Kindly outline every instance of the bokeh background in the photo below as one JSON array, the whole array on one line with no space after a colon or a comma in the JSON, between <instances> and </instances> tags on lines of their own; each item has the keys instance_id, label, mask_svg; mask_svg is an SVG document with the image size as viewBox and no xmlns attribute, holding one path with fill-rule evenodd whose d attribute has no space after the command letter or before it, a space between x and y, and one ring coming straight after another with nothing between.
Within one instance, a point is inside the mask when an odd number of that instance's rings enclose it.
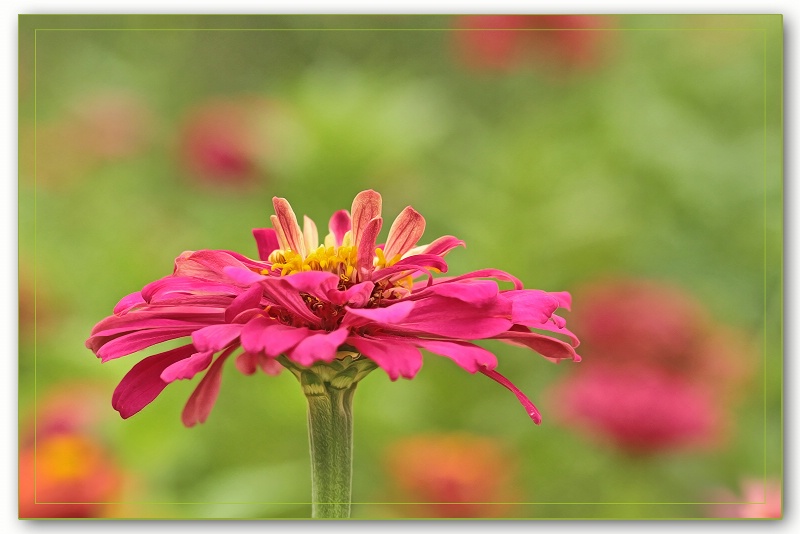
<instances>
[{"instance_id":1,"label":"bokeh background","mask_svg":"<svg viewBox=\"0 0 800 534\"><path fill-rule=\"evenodd\" d=\"M634 518L776 517L781 515L782 452L782 20L780 16L508 16L21 16L19 20L20 517L241 518L301 518L310 516L310 479L304 399L292 374L243 376L231 365L224 373L220 399L206 424L189 429L180 424L180 411L196 383L177 382L137 416L123 421L110 406L111 392L140 354L101 364L83 343L120 298L171 272L174 258L185 250L226 249L257 256L250 228L268 226L272 196L282 196L321 225L363 188L382 192L386 219L410 203L428 219L425 241L450 233L468 244L447 256L452 274L490 266L509 271L533 288L572 292L574 303L567 325L581 337L583 362L555 365L511 345L487 344L499 356L499 369L538 404L545 421L536 428L508 390L430 354L416 379L392 382L378 370L360 384L355 400L354 518Z\"/></svg>"}]
</instances>

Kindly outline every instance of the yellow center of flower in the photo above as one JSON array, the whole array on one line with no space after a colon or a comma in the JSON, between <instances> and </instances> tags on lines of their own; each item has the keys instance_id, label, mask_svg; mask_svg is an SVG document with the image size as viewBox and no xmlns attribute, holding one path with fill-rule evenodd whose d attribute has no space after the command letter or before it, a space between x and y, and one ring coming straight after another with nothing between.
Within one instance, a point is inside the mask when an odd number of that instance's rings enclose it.
<instances>
[{"instance_id":1,"label":"yellow center of flower","mask_svg":"<svg viewBox=\"0 0 800 534\"><path fill-rule=\"evenodd\" d=\"M339 276L341 281L346 284L352 281L354 271L357 261L357 251L355 247L345 245L337 247L321 245L305 257L292 250L275 250L269 255L269 260L272 264L272 269L280 271L281 277L305 271L324 271L333 273ZM374 267L378 269L392 266L402 258L399 254L387 261L381 248L376 248L373 263ZM267 274L266 270L261 274Z\"/></svg>"}]
</instances>

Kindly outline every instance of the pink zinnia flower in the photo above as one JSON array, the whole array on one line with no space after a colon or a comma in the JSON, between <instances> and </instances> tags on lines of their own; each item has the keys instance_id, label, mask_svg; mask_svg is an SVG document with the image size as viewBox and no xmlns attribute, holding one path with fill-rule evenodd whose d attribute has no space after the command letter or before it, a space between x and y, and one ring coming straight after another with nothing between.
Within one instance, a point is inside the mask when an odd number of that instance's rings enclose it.
<instances>
[{"instance_id":1,"label":"pink zinnia flower","mask_svg":"<svg viewBox=\"0 0 800 534\"><path fill-rule=\"evenodd\" d=\"M182 419L187 427L206 420L218 394L223 363L237 352L236 367L247 375L259 369L274 374L284 366L292 367L368 359L394 379L414 377L422 365L421 348L449 358L470 373L480 372L513 391L536 424L542 419L531 401L496 370L496 356L471 341L488 338L532 349L551 361L580 360L574 349L579 342L555 311L570 306L569 293L525 289L517 278L497 269L485 269L458 276L434 279L431 273L448 271L444 255L464 242L448 235L424 245L416 245L426 228L424 218L410 206L404 209L391 225L385 244L375 243L383 224L380 195L370 189L357 194L350 211L336 211L329 221L329 233L320 245L316 224L306 216L302 229L287 200L274 197L273 227L252 230L259 250L259 261L225 250L186 251L176 259L174 273L120 300L112 315L96 325L86 344L105 362L171 339L188 338L185 345L145 358L131 369L114 392L112 405L127 419L155 399L168 383L208 370L186 405ZM512 283L513 289L500 290L497 282L486 277ZM548 335L561 333L569 342Z\"/></svg>"}]
</instances>

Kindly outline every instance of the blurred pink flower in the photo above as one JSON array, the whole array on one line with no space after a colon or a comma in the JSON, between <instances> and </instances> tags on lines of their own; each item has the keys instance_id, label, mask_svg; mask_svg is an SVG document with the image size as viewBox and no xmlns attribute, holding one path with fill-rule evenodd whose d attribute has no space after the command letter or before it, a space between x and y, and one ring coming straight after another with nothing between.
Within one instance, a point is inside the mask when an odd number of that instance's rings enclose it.
<instances>
[{"instance_id":1,"label":"blurred pink flower","mask_svg":"<svg viewBox=\"0 0 800 534\"><path fill-rule=\"evenodd\" d=\"M411 437L394 443L387 451L385 462L398 500L412 504L396 506L408 516L439 518L451 517L478 518L505 517L519 498L514 481L516 461L501 443L493 439L463 434L442 434Z\"/></svg>"},{"instance_id":2,"label":"blurred pink flower","mask_svg":"<svg viewBox=\"0 0 800 534\"><path fill-rule=\"evenodd\" d=\"M585 354L592 355L589 362L554 386L549 396L563 422L597 439L610 442L630 453L652 453L688 447L713 447L721 445L730 424L730 408L752 369L748 357L749 343L730 329L714 323L700 303L678 288L656 282L633 280L611 280L593 284L581 293L584 304L573 319L581 330Z\"/></svg>"},{"instance_id":3,"label":"blurred pink flower","mask_svg":"<svg viewBox=\"0 0 800 534\"><path fill-rule=\"evenodd\" d=\"M605 54L610 34L602 29L616 26L614 18L606 16L574 15L463 15L456 17L454 36L457 55L464 64L473 70L506 71L517 69L525 65L534 65L562 72L577 69L586 69L599 63Z\"/></svg>"},{"instance_id":4,"label":"blurred pink flower","mask_svg":"<svg viewBox=\"0 0 800 534\"><path fill-rule=\"evenodd\" d=\"M570 294L525 289L518 279L497 269L484 269L459 276L433 279L432 272L447 272L444 255L464 242L452 236L443 236L426 245L416 245L425 230L425 219L409 205L393 222L385 244L375 244L383 223L381 195L371 190L357 194L350 213L340 209L329 221L329 233L321 246L315 222L305 216L302 229L288 201L274 197L273 228L254 229L260 260L253 260L234 252L219 250L186 251L176 259L174 273L120 300L112 315L96 324L86 344L105 362L168 340L190 337L188 344L144 359L125 376L114 393L112 403L125 419L154 400L170 381L190 378L209 368L184 409L183 422L187 427L206 420L218 395L223 362L241 347L243 351L236 359L237 369L251 375L258 368L273 374L284 365L308 367L318 362L330 363L337 359L365 357L386 371L391 379L414 377L423 363L420 348L450 358L470 373L481 372L513 392L537 425L542 419L532 402L496 370L497 357L471 340L494 339L535 350L549 360L580 359L574 349L579 342L555 311L570 306ZM497 282L485 278L511 282L514 288L500 291ZM563 334L570 343L532 330Z\"/></svg>"},{"instance_id":5,"label":"blurred pink flower","mask_svg":"<svg viewBox=\"0 0 800 534\"><path fill-rule=\"evenodd\" d=\"M779 519L783 518L782 507L782 486L781 481L773 479L766 480L748 479L741 482L741 495L736 495L728 490L718 490L712 498L718 501L728 501L723 503L714 505L709 508L709 517L718 518L764 518Z\"/></svg>"},{"instance_id":6,"label":"blurred pink flower","mask_svg":"<svg viewBox=\"0 0 800 534\"><path fill-rule=\"evenodd\" d=\"M275 106L268 100L256 96L212 100L199 104L188 112L180 129L178 142L179 158L190 178L196 178L212 184L242 185L251 183L264 173L262 162L271 149L271 143L265 127Z\"/></svg>"}]
</instances>

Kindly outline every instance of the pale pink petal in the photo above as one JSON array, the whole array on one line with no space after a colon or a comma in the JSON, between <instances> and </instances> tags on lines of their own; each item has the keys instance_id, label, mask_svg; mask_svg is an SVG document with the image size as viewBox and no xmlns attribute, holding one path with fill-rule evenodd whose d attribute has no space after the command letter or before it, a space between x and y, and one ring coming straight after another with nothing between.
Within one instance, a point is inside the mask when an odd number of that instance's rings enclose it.
<instances>
[{"instance_id":1,"label":"pale pink petal","mask_svg":"<svg viewBox=\"0 0 800 534\"><path fill-rule=\"evenodd\" d=\"M362 235L369 223L376 218L380 218L382 202L381 195L372 190L367 190L359 193L354 199L351 210L352 218L352 237L354 246L359 247ZM374 239L372 249L374 250Z\"/></svg>"},{"instance_id":2,"label":"pale pink petal","mask_svg":"<svg viewBox=\"0 0 800 534\"><path fill-rule=\"evenodd\" d=\"M197 327L183 328L167 328L134 332L111 340L96 351L96 355L104 362L127 355L168 340L176 339L190 335Z\"/></svg>"},{"instance_id":3,"label":"pale pink petal","mask_svg":"<svg viewBox=\"0 0 800 534\"><path fill-rule=\"evenodd\" d=\"M396 380L400 377L413 378L422 366L422 355L416 347L400 338L392 337L385 337L370 339L361 336L351 335L346 339L346 343L354 347L362 354L370 358L380 367L386 371L392 381Z\"/></svg>"},{"instance_id":4,"label":"pale pink petal","mask_svg":"<svg viewBox=\"0 0 800 534\"><path fill-rule=\"evenodd\" d=\"M287 244L290 249L304 257L306 256L306 250L302 232L294 212L286 199L277 197L273 197L273 204L279 225L285 235Z\"/></svg>"},{"instance_id":5,"label":"pale pink petal","mask_svg":"<svg viewBox=\"0 0 800 534\"><path fill-rule=\"evenodd\" d=\"M524 329L524 331L512 330L491 337L513 345L521 346L529 348L537 352L549 360L556 362L566 359L571 359L578 363L581 359L570 344L554 338Z\"/></svg>"},{"instance_id":6,"label":"pale pink petal","mask_svg":"<svg viewBox=\"0 0 800 534\"><path fill-rule=\"evenodd\" d=\"M220 390L222 365L232 351L227 351L216 359L208 371L190 397L182 413L182 421L185 426L191 427L198 423L205 422L216 401Z\"/></svg>"},{"instance_id":7,"label":"pale pink petal","mask_svg":"<svg viewBox=\"0 0 800 534\"><path fill-rule=\"evenodd\" d=\"M187 358L174 363L165 369L160 376L163 381L170 383L179 379L191 379L198 373L208 368L212 360L213 352L198 352Z\"/></svg>"},{"instance_id":8,"label":"pale pink petal","mask_svg":"<svg viewBox=\"0 0 800 534\"><path fill-rule=\"evenodd\" d=\"M442 256L446 255L449 251L458 246L466 247L464 241L449 235L438 238L425 247L420 253L425 254L432 254Z\"/></svg>"},{"instance_id":9,"label":"pale pink petal","mask_svg":"<svg viewBox=\"0 0 800 534\"><path fill-rule=\"evenodd\" d=\"M263 261L268 261L270 255L274 250L279 249L279 243L276 231L272 228L258 228L251 230L256 241L259 257Z\"/></svg>"},{"instance_id":10,"label":"pale pink petal","mask_svg":"<svg viewBox=\"0 0 800 534\"><path fill-rule=\"evenodd\" d=\"M239 337L244 325L240 324L221 324L219 325L213 325L197 330L192 333L192 342L199 352L216 352L222 350Z\"/></svg>"},{"instance_id":11,"label":"pale pink petal","mask_svg":"<svg viewBox=\"0 0 800 534\"><path fill-rule=\"evenodd\" d=\"M146 302L142 296L142 292L138 291L126 296L122 298L114 308L113 311L114 314L119 315L123 314L127 312L131 309L141 304L143 304Z\"/></svg>"},{"instance_id":12,"label":"pale pink petal","mask_svg":"<svg viewBox=\"0 0 800 534\"><path fill-rule=\"evenodd\" d=\"M191 344L147 357L135 365L123 378L115 389L112 398L112 407L119 412L122 418L126 419L137 413L154 400L163 390L168 385L160 377L161 372L166 368L176 362L189 357L196 350Z\"/></svg>"},{"instance_id":13,"label":"pale pink petal","mask_svg":"<svg viewBox=\"0 0 800 534\"><path fill-rule=\"evenodd\" d=\"M537 425L541 424L542 419L538 410L532 402L515 386L505 377L496 371L484 368L479 371L499 383L514 393L533 421Z\"/></svg>"},{"instance_id":14,"label":"pale pink petal","mask_svg":"<svg viewBox=\"0 0 800 534\"><path fill-rule=\"evenodd\" d=\"M235 298L225 312L225 321L229 323L234 321L237 316L246 311L254 308L261 309L260 305L263 294L263 289L259 284L254 284Z\"/></svg>"},{"instance_id":15,"label":"pale pink petal","mask_svg":"<svg viewBox=\"0 0 800 534\"><path fill-rule=\"evenodd\" d=\"M451 358L458 365L471 373L475 373L483 368L494 369L497 364L497 360L494 354L483 348L472 344L461 341L453 341L422 339L418 338L413 340L414 344L433 353Z\"/></svg>"},{"instance_id":16,"label":"pale pink petal","mask_svg":"<svg viewBox=\"0 0 800 534\"><path fill-rule=\"evenodd\" d=\"M309 253L315 250L319 247L319 239L317 227L313 220L306 216L304 216L303 237L306 250Z\"/></svg>"},{"instance_id":17,"label":"pale pink petal","mask_svg":"<svg viewBox=\"0 0 800 534\"><path fill-rule=\"evenodd\" d=\"M349 335L349 328L340 328L332 332L313 333L307 336L302 340L292 349L288 351L287 356L292 360L304 366L310 366L317 361L322 361L329 362L335 359L338 349Z\"/></svg>"},{"instance_id":18,"label":"pale pink petal","mask_svg":"<svg viewBox=\"0 0 800 534\"><path fill-rule=\"evenodd\" d=\"M422 215L417 212L410 205L400 213L394 221L389 231L384 251L386 259L390 260L397 255L403 255L410 249L414 247L423 234L425 229L425 220Z\"/></svg>"},{"instance_id":19,"label":"pale pink petal","mask_svg":"<svg viewBox=\"0 0 800 534\"><path fill-rule=\"evenodd\" d=\"M339 210L333 214L329 222L329 231L334 235L336 247L341 246L342 242L347 231L350 231L352 226L349 212L346 210Z\"/></svg>"},{"instance_id":20,"label":"pale pink petal","mask_svg":"<svg viewBox=\"0 0 800 534\"><path fill-rule=\"evenodd\" d=\"M276 233L277 238L279 243L279 248L282 250L289 250L290 248L285 232L281 225L279 218L275 215L271 215L270 220Z\"/></svg>"},{"instance_id":21,"label":"pale pink petal","mask_svg":"<svg viewBox=\"0 0 800 534\"><path fill-rule=\"evenodd\" d=\"M357 247L357 263L356 268L359 275L362 280L369 278L369 275L374 269L373 261L375 256L376 240L382 226L382 219L379 217L369 221L362 230Z\"/></svg>"},{"instance_id":22,"label":"pale pink petal","mask_svg":"<svg viewBox=\"0 0 800 534\"><path fill-rule=\"evenodd\" d=\"M301 340L310 335L311 331L304 327L291 327L263 317L252 320L245 325L240 336L243 348L248 352L263 353L272 357L276 357L297 345Z\"/></svg>"}]
</instances>

